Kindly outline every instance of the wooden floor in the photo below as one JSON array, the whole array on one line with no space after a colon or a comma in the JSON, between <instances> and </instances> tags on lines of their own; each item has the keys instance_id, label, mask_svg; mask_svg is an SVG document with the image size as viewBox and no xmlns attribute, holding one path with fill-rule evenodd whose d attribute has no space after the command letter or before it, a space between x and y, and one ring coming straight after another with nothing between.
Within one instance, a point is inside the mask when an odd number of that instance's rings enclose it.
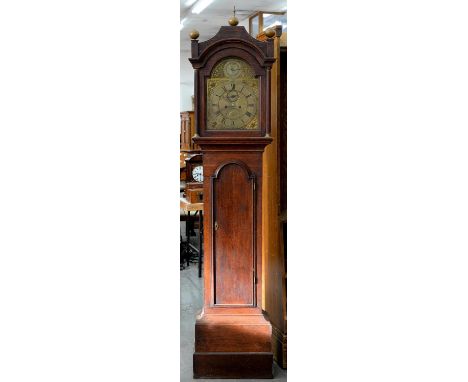
<instances>
[{"instance_id":1,"label":"wooden floor","mask_svg":"<svg viewBox=\"0 0 468 382\"><path fill-rule=\"evenodd\" d=\"M194 345L194 334L195 316L200 311L203 304L202 297L203 279L198 277L197 270L197 264L192 264L187 268L180 271L180 346L181 352L180 357L180 378L181 382L192 381L207 381L211 382L222 381L228 381L230 380L206 379L193 379L192 360ZM286 370L282 370L275 363L273 371L274 377L273 381L286 381ZM243 379L238 381L267 381L265 380Z\"/></svg>"}]
</instances>

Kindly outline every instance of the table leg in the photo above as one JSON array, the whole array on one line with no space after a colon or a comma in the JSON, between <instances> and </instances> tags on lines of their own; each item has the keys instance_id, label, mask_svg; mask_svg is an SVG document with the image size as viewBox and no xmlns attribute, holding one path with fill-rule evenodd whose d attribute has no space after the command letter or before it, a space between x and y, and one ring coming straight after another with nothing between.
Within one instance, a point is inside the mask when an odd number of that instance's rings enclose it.
<instances>
[{"instance_id":1,"label":"table leg","mask_svg":"<svg viewBox=\"0 0 468 382\"><path fill-rule=\"evenodd\" d=\"M201 209L199 212L199 234L198 253L198 276L202 278L202 251L203 231L203 215Z\"/></svg>"},{"instance_id":2,"label":"table leg","mask_svg":"<svg viewBox=\"0 0 468 382\"><path fill-rule=\"evenodd\" d=\"M180 270L185 269L185 264L184 266L185 260L185 244L182 239L182 235L180 233Z\"/></svg>"},{"instance_id":3,"label":"table leg","mask_svg":"<svg viewBox=\"0 0 468 382\"><path fill-rule=\"evenodd\" d=\"M187 211L188 217L187 215L186 226L186 256L187 266L191 265L190 264L190 226L189 228L190 220L190 211Z\"/></svg>"}]
</instances>

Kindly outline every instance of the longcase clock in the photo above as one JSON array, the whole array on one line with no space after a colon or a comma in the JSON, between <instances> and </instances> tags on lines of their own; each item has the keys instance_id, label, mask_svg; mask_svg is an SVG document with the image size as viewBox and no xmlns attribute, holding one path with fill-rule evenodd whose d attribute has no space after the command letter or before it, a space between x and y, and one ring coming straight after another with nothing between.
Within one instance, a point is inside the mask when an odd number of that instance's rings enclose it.
<instances>
[{"instance_id":1,"label":"longcase clock","mask_svg":"<svg viewBox=\"0 0 468 382\"><path fill-rule=\"evenodd\" d=\"M193 139L203 151L204 237L204 307L195 324L195 351L193 356L194 378L272 378L272 360L271 325L261 307L262 289L262 239L261 235L262 217L262 156L264 149L272 140L269 136L270 122L270 70L273 63L273 40L259 41L250 36L244 27L237 26L237 18L229 19L230 26L223 26L213 38L199 43L197 32L192 32L192 55L190 59L195 73L195 114L196 134Z\"/></svg>"}]
</instances>

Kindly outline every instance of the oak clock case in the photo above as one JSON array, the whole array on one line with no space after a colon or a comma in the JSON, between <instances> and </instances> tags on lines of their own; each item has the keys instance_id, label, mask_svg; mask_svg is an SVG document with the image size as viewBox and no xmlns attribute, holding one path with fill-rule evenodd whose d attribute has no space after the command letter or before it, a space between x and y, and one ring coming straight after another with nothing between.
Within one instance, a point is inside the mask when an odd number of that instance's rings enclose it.
<instances>
[{"instance_id":1,"label":"oak clock case","mask_svg":"<svg viewBox=\"0 0 468 382\"><path fill-rule=\"evenodd\" d=\"M267 133L267 127L269 123L269 111L267 107L267 98L269 101L269 79L264 67L250 54L244 49L230 42L218 47L217 52L212 55L199 67L190 59L196 71L195 80L195 117L196 133L194 137L194 143L198 137L234 137L238 136L253 137L264 137ZM215 38L198 44L200 48ZM265 43L251 38L257 43ZM193 51L195 45L192 45L192 54L197 52ZM226 28L246 28L240 27L221 27Z\"/></svg>"},{"instance_id":2,"label":"oak clock case","mask_svg":"<svg viewBox=\"0 0 468 382\"><path fill-rule=\"evenodd\" d=\"M190 60L195 72L195 109L196 131L193 141L199 145L203 154L204 242L204 307L195 324L195 348L193 363L195 378L272 378L272 327L262 308L262 157L264 149L273 140L269 137L270 121L270 69L273 63L273 41L262 42L252 38L244 28L232 24L221 28L215 36L203 42L198 42L198 33L192 33L192 56Z\"/></svg>"}]
</instances>

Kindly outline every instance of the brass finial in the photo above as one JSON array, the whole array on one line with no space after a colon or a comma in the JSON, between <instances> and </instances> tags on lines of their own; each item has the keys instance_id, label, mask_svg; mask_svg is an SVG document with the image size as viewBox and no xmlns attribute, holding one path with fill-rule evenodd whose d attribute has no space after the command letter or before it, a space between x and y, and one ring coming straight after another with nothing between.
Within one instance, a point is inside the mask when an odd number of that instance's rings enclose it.
<instances>
[{"instance_id":1,"label":"brass finial","mask_svg":"<svg viewBox=\"0 0 468 382\"><path fill-rule=\"evenodd\" d=\"M239 22L236 16L236 12L235 7L234 5L233 16L234 17L232 17L228 20L229 24L229 25L234 26L238 25L238 21Z\"/></svg>"},{"instance_id":2,"label":"brass finial","mask_svg":"<svg viewBox=\"0 0 468 382\"><path fill-rule=\"evenodd\" d=\"M269 28L265 31L265 35L269 38L273 38L276 34L275 30L271 28Z\"/></svg>"},{"instance_id":3,"label":"brass finial","mask_svg":"<svg viewBox=\"0 0 468 382\"><path fill-rule=\"evenodd\" d=\"M192 30L190 33L190 37L193 41L194 40L198 39L199 35L199 32L196 30Z\"/></svg>"}]
</instances>

